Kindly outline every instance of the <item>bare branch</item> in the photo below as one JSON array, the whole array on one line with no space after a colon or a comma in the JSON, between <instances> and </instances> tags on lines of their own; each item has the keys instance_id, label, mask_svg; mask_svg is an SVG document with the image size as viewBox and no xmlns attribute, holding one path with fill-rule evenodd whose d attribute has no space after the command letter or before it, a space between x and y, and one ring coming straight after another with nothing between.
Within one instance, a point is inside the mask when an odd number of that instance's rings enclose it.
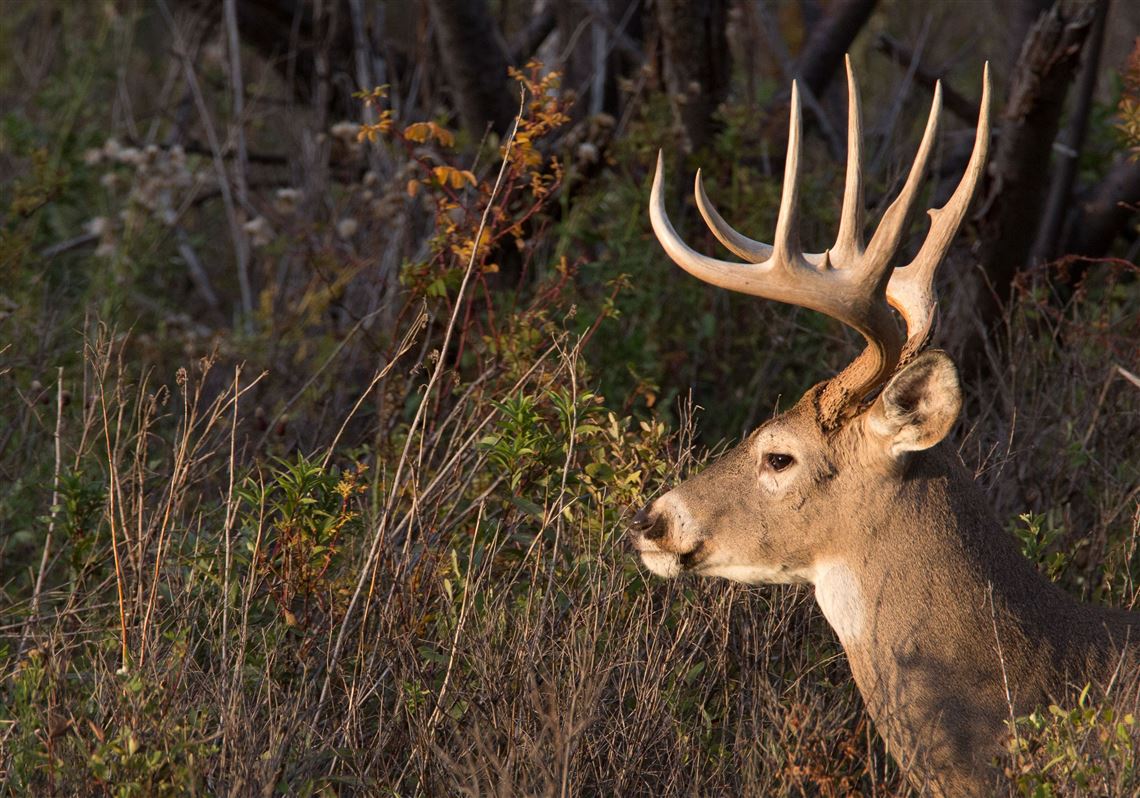
<instances>
[{"instance_id":1,"label":"bare branch","mask_svg":"<svg viewBox=\"0 0 1140 798\"><path fill-rule=\"evenodd\" d=\"M540 13L533 17L523 30L514 37L510 47L510 59L515 65L520 65L526 62L538 49L555 28L556 24L556 17L553 2L546 4Z\"/></svg>"},{"instance_id":2,"label":"bare branch","mask_svg":"<svg viewBox=\"0 0 1140 798\"><path fill-rule=\"evenodd\" d=\"M708 143L714 131L712 115L726 94L730 78L729 53L725 36L726 4L723 0L715 0L705 3L692 3L687 0L659 0L656 5L664 55L664 76L675 118L684 135L686 147L691 151L699 149Z\"/></svg>"},{"instance_id":3,"label":"bare branch","mask_svg":"<svg viewBox=\"0 0 1140 798\"><path fill-rule=\"evenodd\" d=\"M1075 214L1068 228L1068 233L1063 252L1095 257L1106 254L1114 241L1137 215L1137 207L1140 203L1140 162L1123 157L1115 164L1106 177L1078 202Z\"/></svg>"},{"instance_id":4,"label":"bare branch","mask_svg":"<svg viewBox=\"0 0 1140 798\"><path fill-rule=\"evenodd\" d=\"M234 176L237 204L243 210L249 207L247 178L248 166L244 128L244 86L242 70L236 6L236 0L224 0L224 15L227 34L227 47L229 51L230 71L233 110L231 125L231 135L234 139L237 158ZM236 231L235 250L244 323L247 329L252 322L252 291L249 275L250 248L248 239L243 228L239 226Z\"/></svg>"},{"instance_id":5,"label":"bare branch","mask_svg":"<svg viewBox=\"0 0 1140 798\"><path fill-rule=\"evenodd\" d=\"M886 33L880 33L875 42L875 48L905 67L913 69L913 75L917 81L931 91L940 83L944 105L948 111L963 121L972 124L976 121L979 111L978 105L961 94L948 83L944 75L930 69L919 61L915 60L914 54L909 48Z\"/></svg>"},{"instance_id":6,"label":"bare branch","mask_svg":"<svg viewBox=\"0 0 1140 798\"><path fill-rule=\"evenodd\" d=\"M174 40L174 51L181 64L188 87L192 95L210 146L214 168L218 179L218 185L225 208L227 221L236 254L241 251L243 235L230 185L230 178L221 154L222 148L206 103L179 29L165 1L159 0L158 6L166 21ZM252 313L252 296L247 283L242 286L242 311L248 318Z\"/></svg>"}]
</instances>

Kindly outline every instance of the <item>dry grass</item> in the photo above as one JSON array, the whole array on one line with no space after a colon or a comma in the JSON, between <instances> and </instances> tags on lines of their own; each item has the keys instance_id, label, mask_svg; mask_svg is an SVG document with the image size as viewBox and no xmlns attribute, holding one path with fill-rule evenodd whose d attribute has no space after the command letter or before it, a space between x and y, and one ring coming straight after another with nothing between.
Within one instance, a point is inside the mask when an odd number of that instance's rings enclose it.
<instances>
[{"instance_id":1,"label":"dry grass","mask_svg":"<svg viewBox=\"0 0 1140 798\"><path fill-rule=\"evenodd\" d=\"M253 470L238 460L243 397L255 381L242 378L207 400L211 363L178 374L171 395L156 378L132 379L112 338L92 341L85 392L58 423L69 462L103 464L104 503L81 514L65 489L39 617L28 617L28 604L10 605L5 615L10 711L3 735L5 777L16 792L63 793L134 785L141 794L170 789L245 794L288 784L289 793L315 792L328 785L378 792L562 793L703 792L846 794L854 784L890 781L835 646L804 593L709 585L644 583L623 544L620 509L574 480L575 450L598 442L570 438L564 466L541 503L523 510L505 500L487 462L492 450L474 445L502 413L477 391L460 395L430 434L418 435L401 476L378 461L365 482L345 488L344 535L328 570L286 569L287 528L305 525L304 509L288 515L279 496L297 482L287 468ZM575 368L576 352L551 348L511 391L524 391ZM665 452L662 431L645 433L604 441L632 449L613 466L640 469L639 453ZM309 483L312 514L324 513L329 486ZM354 612L349 596L358 580L366 589ZM369 557L371 535L380 536L379 557ZM670 479L664 459L651 480Z\"/></svg>"}]
</instances>

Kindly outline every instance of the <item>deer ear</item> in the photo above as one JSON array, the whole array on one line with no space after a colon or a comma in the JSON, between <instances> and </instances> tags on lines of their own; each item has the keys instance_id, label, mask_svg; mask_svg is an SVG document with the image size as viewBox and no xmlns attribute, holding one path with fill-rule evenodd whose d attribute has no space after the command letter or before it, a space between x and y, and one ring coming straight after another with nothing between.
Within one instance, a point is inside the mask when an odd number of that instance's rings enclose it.
<instances>
[{"instance_id":1,"label":"deer ear","mask_svg":"<svg viewBox=\"0 0 1140 798\"><path fill-rule=\"evenodd\" d=\"M893 457L908 452L928 449L942 440L948 433L956 420L962 404L961 388L956 368L947 354L939 350L931 350L921 354L894 375L876 400L869 413L869 425L871 432L886 440Z\"/></svg>"}]
</instances>

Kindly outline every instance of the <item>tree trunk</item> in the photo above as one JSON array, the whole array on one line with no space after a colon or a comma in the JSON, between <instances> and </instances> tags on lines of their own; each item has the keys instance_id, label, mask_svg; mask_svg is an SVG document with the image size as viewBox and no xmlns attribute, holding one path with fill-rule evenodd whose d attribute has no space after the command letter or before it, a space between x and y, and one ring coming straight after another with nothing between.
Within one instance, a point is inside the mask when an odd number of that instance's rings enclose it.
<instances>
[{"instance_id":1,"label":"tree trunk","mask_svg":"<svg viewBox=\"0 0 1140 798\"><path fill-rule=\"evenodd\" d=\"M980 206L986 209L980 224L981 256L987 284L977 286L977 303L983 324L988 327L1000 317L1017 273L1025 267L1036 233L1049 181L1049 164L1066 97L1080 62L1081 51L1093 21L1095 0L1058 0L1047 14L1043 15L1028 35L1012 79L1007 106L1000 118L1000 132L988 171L988 185Z\"/></svg>"},{"instance_id":2,"label":"tree trunk","mask_svg":"<svg viewBox=\"0 0 1140 798\"><path fill-rule=\"evenodd\" d=\"M509 61L508 51L498 27L489 11L485 0L428 0L438 37L443 70L453 95L453 101L468 132L478 140L489 125L501 135L507 132L515 116L517 104L507 72Z\"/></svg>"},{"instance_id":3,"label":"tree trunk","mask_svg":"<svg viewBox=\"0 0 1140 798\"><path fill-rule=\"evenodd\" d=\"M812 31L800 57L797 71L804 84L816 97L821 99L831 80L838 70L858 33L862 30L876 6L877 0L839 0L834 5L834 10Z\"/></svg>"},{"instance_id":4,"label":"tree trunk","mask_svg":"<svg viewBox=\"0 0 1140 798\"><path fill-rule=\"evenodd\" d=\"M698 3L690 0L658 0L656 7L663 48L664 76L675 119L683 134L685 149L691 152L707 146L715 132L713 114L726 95L730 76L729 52L725 32L727 0L710 0Z\"/></svg>"},{"instance_id":5,"label":"tree trunk","mask_svg":"<svg viewBox=\"0 0 1140 798\"><path fill-rule=\"evenodd\" d=\"M1097 0L1093 25L1085 50L1074 107L1070 115L1067 128L1055 150L1056 163L1045 209L1038 224L1037 237L1031 255L1031 262L1038 263L1057 257L1057 243L1062 238L1071 203L1079 158L1083 149L1098 76L1109 0Z\"/></svg>"},{"instance_id":6,"label":"tree trunk","mask_svg":"<svg viewBox=\"0 0 1140 798\"><path fill-rule=\"evenodd\" d=\"M327 110L336 117L355 118L360 103L352 97L353 92L363 87L357 86L354 42L351 16L347 7L335 2L326 4L322 14L316 15L311 4L300 0L237 0L236 11L242 42L252 47L276 67L281 74L291 81L291 89L298 100L308 105L322 95L328 102ZM187 9L214 25L221 22L222 3L211 0L174 0L173 5Z\"/></svg>"}]
</instances>

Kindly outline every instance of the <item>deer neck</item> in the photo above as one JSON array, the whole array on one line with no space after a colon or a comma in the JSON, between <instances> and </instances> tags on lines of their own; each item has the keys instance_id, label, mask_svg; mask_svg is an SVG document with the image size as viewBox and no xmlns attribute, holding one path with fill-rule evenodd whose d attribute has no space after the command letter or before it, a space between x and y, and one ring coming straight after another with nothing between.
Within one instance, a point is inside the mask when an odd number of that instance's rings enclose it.
<instances>
[{"instance_id":1,"label":"deer neck","mask_svg":"<svg viewBox=\"0 0 1140 798\"><path fill-rule=\"evenodd\" d=\"M940 766L944 772L982 772L997 752L1011 711L1022 714L1080 672L1080 632L1075 602L1038 574L989 511L985 498L953 454L940 446L914 457L897 494L873 505L872 520L851 535L861 542L840 556L819 559L814 574L817 600L848 655L854 678L879 729L903 765ZM947 788L946 794L973 794L973 788Z\"/></svg>"}]
</instances>

